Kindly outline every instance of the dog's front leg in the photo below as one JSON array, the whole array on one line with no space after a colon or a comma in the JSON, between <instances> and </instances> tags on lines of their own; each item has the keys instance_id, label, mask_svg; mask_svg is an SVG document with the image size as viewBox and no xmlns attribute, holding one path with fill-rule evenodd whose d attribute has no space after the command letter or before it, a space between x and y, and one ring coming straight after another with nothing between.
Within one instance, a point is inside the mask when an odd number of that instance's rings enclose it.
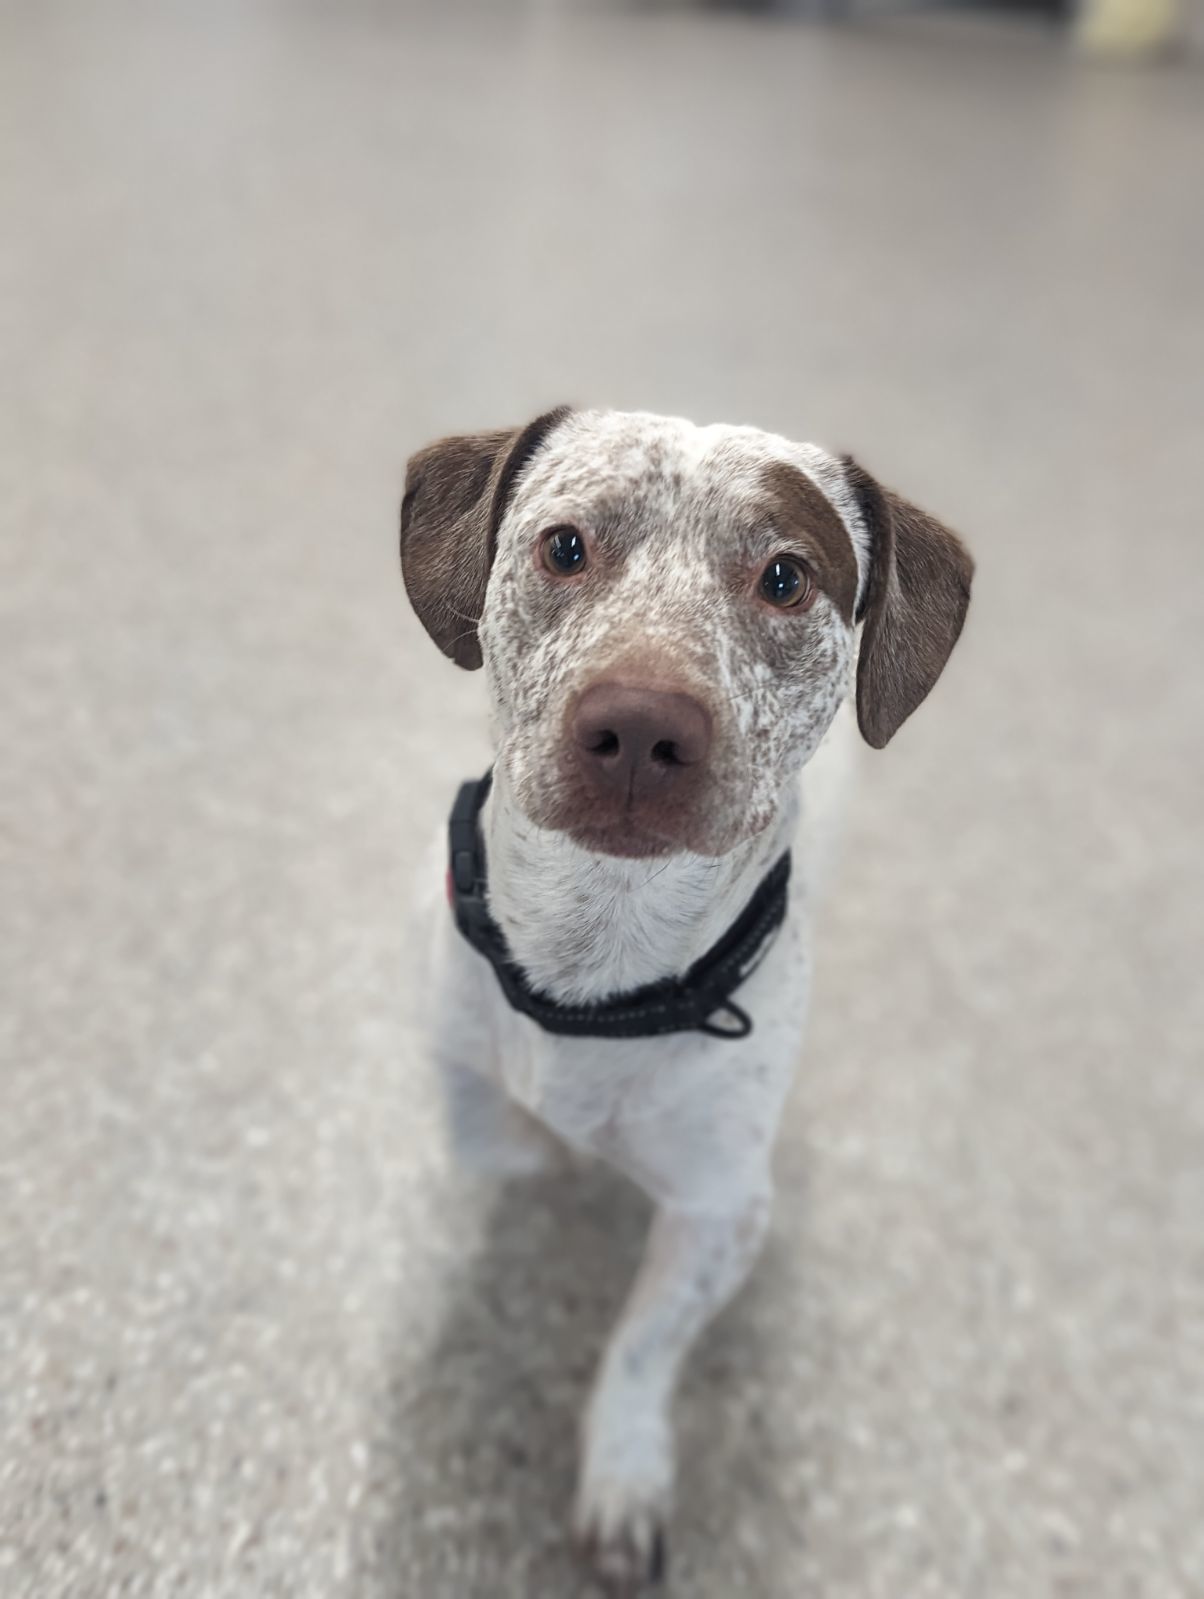
<instances>
[{"instance_id":1,"label":"dog's front leg","mask_svg":"<svg viewBox=\"0 0 1204 1599\"><path fill-rule=\"evenodd\" d=\"M665 1564L664 1526L672 1499L674 1467L670 1412L673 1393L685 1358L702 1329L740 1286L759 1252L770 1214L768 1177L764 1187L712 1214L663 1206L656 1214L639 1274L604 1355L584 1419L582 1464L575 1519L576 1531L600 1575L627 1587L660 1578Z\"/></svg>"},{"instance_id":2,"label":"dog's front leg","mask_svg":"<svg viewBox=\"0 0 1204 1599\"><path fill-rule=\"evenodd\" d=\"M568 1152L552 1133L512 1101L500 1084L479 1074L475 1069L444 1060L440 1069L451 1154L458 1165L469 1172L496 1177L513 1177L563 1171L571 1165Z\"/></svg>"}]
</instances>

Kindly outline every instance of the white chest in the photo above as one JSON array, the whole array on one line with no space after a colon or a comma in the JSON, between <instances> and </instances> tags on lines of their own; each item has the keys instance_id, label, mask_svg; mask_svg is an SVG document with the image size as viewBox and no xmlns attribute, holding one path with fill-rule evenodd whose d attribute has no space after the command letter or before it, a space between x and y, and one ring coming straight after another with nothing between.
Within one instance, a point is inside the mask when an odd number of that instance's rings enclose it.
<instances>
[{"instance_id":1,"label":"white chest","mask_svg":"<svg viewBox=\"0 0 1204 1599\"><path fill-rule=\"evenodd\" d=\"M738 1041L716 1040L696 1032L627 1041L554 1036L509 1007L488 964L453 930L442 938L441 971L433 992L456 998L438 1005L434 1033L437 1055L451 1063L470 1066L499 1083L514 1101L575 1149L605 1158L656 1198L708 1203L727 1185L742 1183L749 1168L763 1168L799 1051L808 984L801 915L792 912L765 959L739 991L755 1022L751 1036Z\"/></svg>"}]
</instances>

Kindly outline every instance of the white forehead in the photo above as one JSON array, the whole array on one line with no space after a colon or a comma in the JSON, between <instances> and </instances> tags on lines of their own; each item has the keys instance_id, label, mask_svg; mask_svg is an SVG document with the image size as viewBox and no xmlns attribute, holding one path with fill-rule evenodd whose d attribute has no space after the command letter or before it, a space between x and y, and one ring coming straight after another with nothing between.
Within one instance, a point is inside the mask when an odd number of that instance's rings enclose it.
<instances>
[{"instance_id":1,"label":"white forehead","mask_svg":"<svg viewBox=\"0 0 1204 1599\"><path fill-rule=\"evenodd\" d=\"M674 470L686 481L714 482L720 476L725 486L737 495L746 485L750 494L756 494L764 466L773 463L787 463L807 476L835 509L850 537L858 567L858 603L864 590L869 568L870 542L868 532L840 460L817 444L801 443L753 427L724 424L699 425L687 419L642 412L590 410L572 412L553 432L541 454L548 465L571 461L581 477L602 489L616 482L629 484L646 470L650 476ZM531 477L541 478L537 462Z\"/></svg>"}]
</instances>

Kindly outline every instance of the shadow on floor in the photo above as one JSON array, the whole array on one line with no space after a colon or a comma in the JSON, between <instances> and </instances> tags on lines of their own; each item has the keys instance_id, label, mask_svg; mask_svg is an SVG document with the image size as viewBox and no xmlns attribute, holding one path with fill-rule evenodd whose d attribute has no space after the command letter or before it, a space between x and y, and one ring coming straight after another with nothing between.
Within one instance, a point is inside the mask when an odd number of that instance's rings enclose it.
<instances>
[{"instance_id":1,"label":"shadow on floor","mask_svg":"<svg viewBox=\"0 0 1204 1599\"><path fill-rule=\"evenodd\" d=\"M411 1365L402 1341L387 1417L383 1418L356 1591L386 1599L573 1599L597 1592L578 1566L568 1534L574 1480L578 1418L606 1335L637 1267L648 1218L648 1205L629 1186L600 1168L587 1173L511 1184L500 1190L485 1217L476 1253L458 1267L439 1333L427 1352ZM775 1536L728 1541L726 1524L740 1510L774 1518L774 1463L798 1447L799 1423L769 1402L779 1350L771 1306L775 1244L753 1278L696 1351L677 1410L682 1470L673 1557L678 1592L732 1592L734 1583L764 1595L779 1591L769 1580L776 1549L794 1530L779 1525ZM704 1566L707 1580L701 1587L694 1566Z\"/></svg>"}]
</instances>

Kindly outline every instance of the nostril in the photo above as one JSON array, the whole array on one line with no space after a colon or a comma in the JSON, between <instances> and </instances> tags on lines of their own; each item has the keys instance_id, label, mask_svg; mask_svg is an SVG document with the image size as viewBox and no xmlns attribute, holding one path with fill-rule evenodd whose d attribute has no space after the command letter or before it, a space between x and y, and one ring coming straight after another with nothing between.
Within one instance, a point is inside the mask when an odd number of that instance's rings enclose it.
<instances>
[{"instance_id":1,"label":"nostril","mask_svg":"<svg viewBox=\"0 0 1204 1599\"><path fill-rule=\"evenodd\" d=\"M616 755L620 748L620 741L618 736L613 730L603 728L590 733L584 741L585 748L591 753L604 757Z\"/></svg>"},{"instance_id":2,"label":"nostril","mask_svg":"<svg viewBox=\"0 0 1204 1599\"><path fill-rule=\"evenodd\" d=\"M705 707L686 693L601 681L586 688L571 707L567 729L583 779L601 792L624 792L629 798L640 793L665 793L672 787L681 788L691 772L703 772L710 743L710 717Z\"/></svg>"}]
</instances>

